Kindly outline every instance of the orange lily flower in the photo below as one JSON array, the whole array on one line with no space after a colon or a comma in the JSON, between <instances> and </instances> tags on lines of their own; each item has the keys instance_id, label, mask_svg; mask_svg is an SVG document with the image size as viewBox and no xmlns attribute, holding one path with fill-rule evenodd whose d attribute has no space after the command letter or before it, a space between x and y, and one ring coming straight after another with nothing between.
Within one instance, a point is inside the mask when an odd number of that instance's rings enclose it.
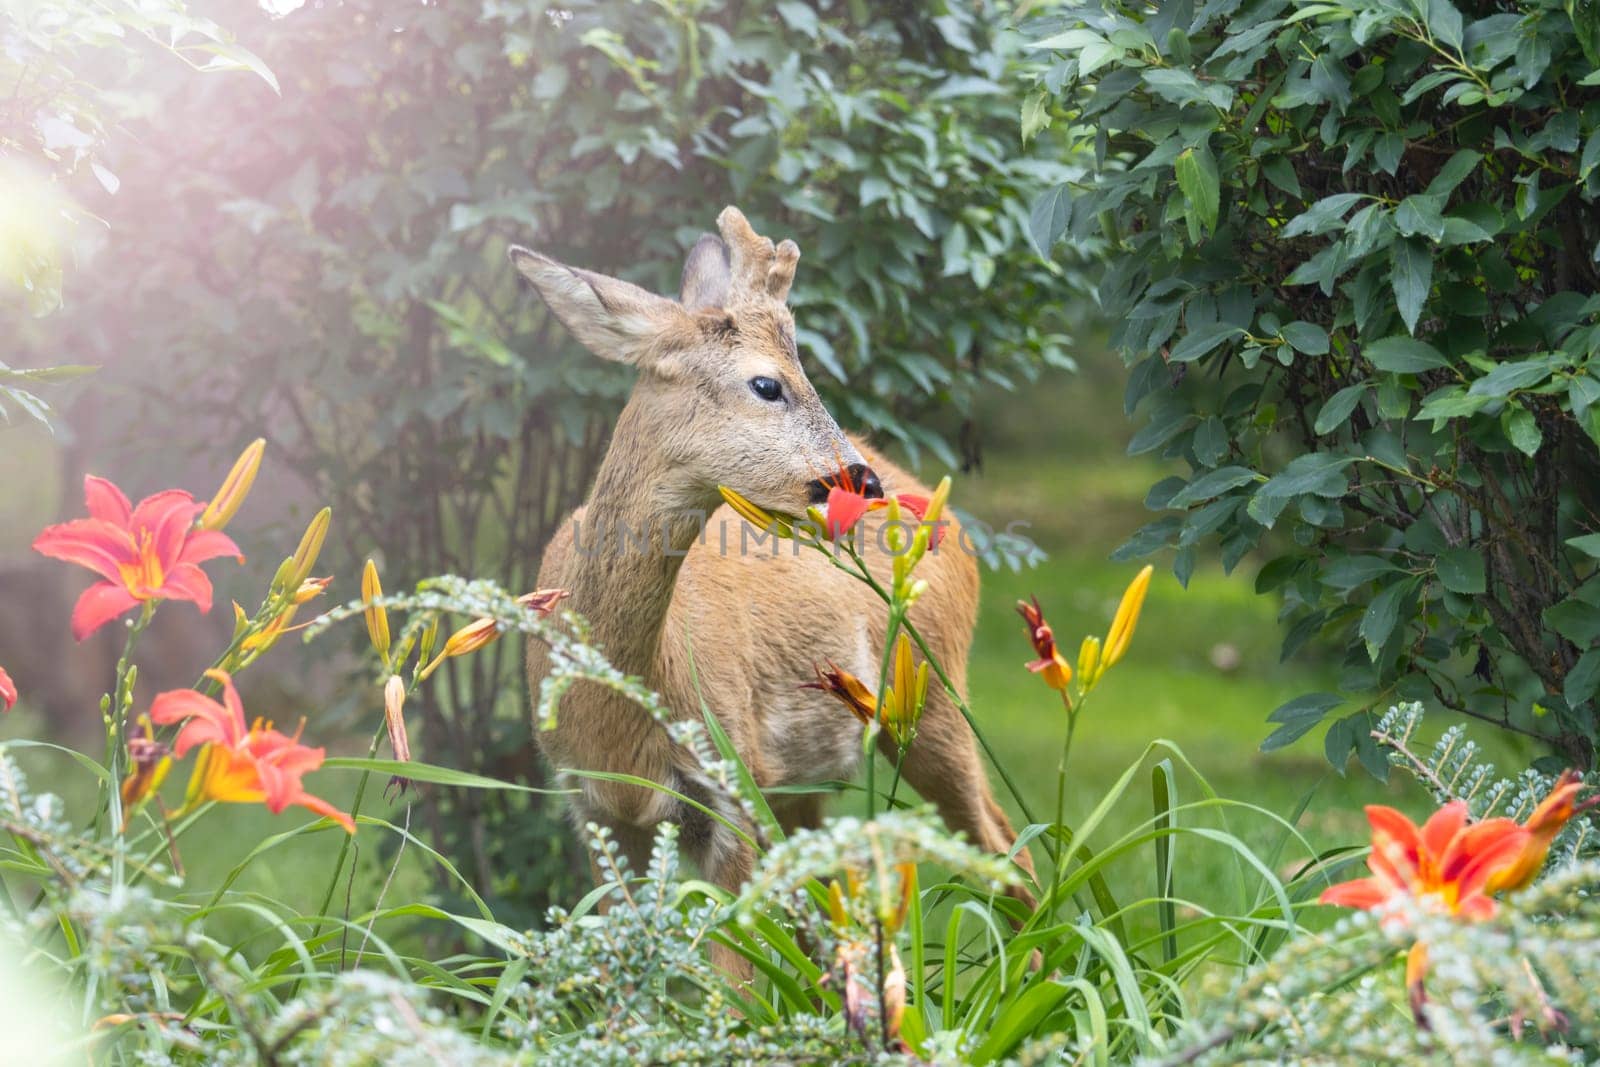
<instances>
[{"instance_id":1,"label":"orange lily flower","mask_svg":"<svg viewBox=\"0 0 1600 1067\"><path fill-rule=\"evenodd\" d=\"M319 596L326 590L333 580L332 576L321 578L309 578L302 582L296 590L291 599L293 604L302 605Z\"/></svg>"},{"instance_id":2,"label":"orange lily flower","mask_svg":"<svg viewBox=\"0 0 1600 1067\"><path fill-rule=\"evenodd\" d=\"M8 711L14 706L18 698L17 690L13 681L4 668L0 668L0 710Z\"/></svg>"},{"instance_id":3,"label":"orange lily flower","mask_svg":"<svg viewBox=\"0 0 1600 1067\"><path fill-rule=\"evenodd\" d=\"M1399 896L1409 896L1427 906L1474 921L1492 917L1497 903L1487 893L1490 878L1518 861L1530 838L1529 832L1509 818L1492 818L1468 825L1467 802L1458 799L1441 807L1420 829L1398 810L1374 804L1365 809L1372 831L1372 850L1367 863L1373 876L1331 886L1320 895L1319 902L1365 909L1377 909Z\"/></svg>"},{"instance_id":4,"label":"orange lily flower","mask_svg":"<svg viewBox=\"0 0 1600 1067\"><path fill-rule=\"evenodd\" d=\"M801 688L815 689L833 696L843 704L865 725L870 725L877 719L878 703L872 692L857 678L831 662L827 670L817 667L817 681L802 684Z\"/></svg>"},{"instance_id":5,"label":"orange lily flower","mask_svg":"<svg viewBox=\"0 0 1600 1067\"><path fill-rule=\"evenodd\" d=\"M165 599L190 600L204 613L210 612L212 585L198 564L224 555L244 559L237 545L220 531L195 529L195 519L206 506L182 490L168 490L148 496L136 506L109 480L88 475L85 480L85 497L89 517L47 527L33 542L34 549L44 555L87 567L102 577L77 600L70 624L75 638L81 641L100 627L143 602Z\"/></svg>"},{"instance_id":6,"label":"orange lily flower","mask_svg":"<svg viewBox=\"0 0 1600 1067\"><path fill-rule=\"evenodd\" d=\"M1041 677L1052 689L1065 692L1070 684L1073 674L1071 665L1058 649L1051 628L1045 620L1037 598L1033 596L1031 603L1020 601L1016 605L1028 628L1030 640L1039 659L1027 664L1027 668Z\"/></svg>"},{"instance_id":7,"label":"orange lily flower","mask_svg":"<svg viewBox=\"0 0 1600 1067\"><path fill-rule=\"evenodd\" d=\"M222 704L194 690L169 691L155 697L149 716L157 724L168 725L183 722L173 747L180 758L195 746L204 746L190 782L188 809L206 800L245 803L263 802L274 815L296 804L339 823L348 833L355 833L352 817L304 790L301 778L323 764L326 749L300 744L299 735L287 736L259 720L249 726L238 694L228 673L214 669L205 674L223 686Z\"/></svg>"},{"instance_id":8,"label":"orange lily flower","mask_svg":"<svg viewBox=\"0 0 1600 1067\"><path fill-rule=\"evenodd\" d=\"M817 681L802 684L801 688L816 689L838 698L865 726L879 720L897 744L905 745L913 738L926 702L929 673L927 661L914 667L910 640L903 632L897 640L891 675L895 683L886 689L880 702L859 679L831 663L826 671L817 667Z\"/></svg>"},{"instance_id":9,"label":"orange lily flower","mask_svg":"<svg viewBox=\"0 0 1600 1067\"><path fill-rule=\"evenodd\" d=\"M1552 842L1572 816L1600 804L1600 793L1580 803L1576 799L1583 786L1579 772L1568 768L1557 780L1551 792L1534 810L1522 827L1529 833L1526 845L1513 864L1497 871L1490 877L1486 891L1491 893L1525 888L1532 882L1542 868Z\"/></svg>"}]
</instances>

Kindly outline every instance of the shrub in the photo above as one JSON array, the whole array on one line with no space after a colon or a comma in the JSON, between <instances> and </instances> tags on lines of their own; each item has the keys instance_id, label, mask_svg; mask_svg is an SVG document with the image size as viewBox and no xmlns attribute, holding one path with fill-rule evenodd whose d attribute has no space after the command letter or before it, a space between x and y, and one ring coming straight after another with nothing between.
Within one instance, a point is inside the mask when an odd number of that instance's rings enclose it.
<instances>
[{"instance_id":1,"label":"shrub","mask_svg":"<svg viewBox=\"0 0 1600 1067\"><path fill-rule=\"evenodd\" d=\"M1029 36L1053 58L1023 116L1035 126L1055 115L1094 153L1094 171L1037 199L1032 224L1042 249L1065 237L1106 243L1109 264L1095 293L1130 369L1125 407L1149 412L1128 448L1184 460L1190 472L1154 485L1146 503L1169 514L1140 529L1118 557L1174 547L1176 575L1187 580L1202 544L1217 544L1228 570L1259 547L1268 558L1256 586L1284 597L1285 657L1324 634L1344 648L1338 693L1312 693L1277 709L1265 749L1290 744L1350 699L1362 706L1329 728L1326 753L1340 767L1354 750L1370 767L1382 765L1367 735L1376 709L1396 699L1424 699L1545 742L1566 762L1592 762L1600 671L1600 604L1594 579L1600 546L1594 486L1600 483L1600 297L1595 257L1600 244L1600 14L1591 3L1454 4L1450 2L1262 3L1082 4L1035 22Z\"/></svg>"}]
</instances>

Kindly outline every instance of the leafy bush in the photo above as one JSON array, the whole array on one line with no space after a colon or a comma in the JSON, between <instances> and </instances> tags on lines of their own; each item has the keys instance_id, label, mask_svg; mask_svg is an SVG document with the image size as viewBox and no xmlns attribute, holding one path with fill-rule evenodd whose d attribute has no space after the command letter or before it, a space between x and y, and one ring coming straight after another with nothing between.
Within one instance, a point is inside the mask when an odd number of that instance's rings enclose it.
<instances>
[{"instance_id":1,"label":"leafy bush","mask_svg":"<svg viewBox=\"0 0 1600 1067\"><path fill-rule=\"evenodd\" d=\"M1269 558L1256 585L1284 596L1285 657L1323 634L1344 646L1339 693L1314 693L1278 708L1266 749L1291 743L1352 698L1362 709L1333 723L1325 743L1330 760L1383 764L1368 736L1374 709L1398 699L1424 699L1545 742L1566 762L1592 763L1600 672L1600 525L1594 488L1600 481L1600 268L1600 168L1600 8L1551 0L1457 6L1447 0L1290 4L1080 4L1034 23L1033 43L1053 57L1023 117L1031 127L1054 117L1095 153L1093 173L1043 194L1033 206L1034 236L1042 248L1067 238L1106 242L1110 264L1095 292L1130 368L1125 407L1149 411L1129 450L1183 459L1191 472L1153 486L1147 504L1173 513L1144 526L1118 554L1130 557L1173 546L1177 576L1187 580L1203 543L1216 543L1229 570L1259 546Z\"/></svg>"}]
</instances>

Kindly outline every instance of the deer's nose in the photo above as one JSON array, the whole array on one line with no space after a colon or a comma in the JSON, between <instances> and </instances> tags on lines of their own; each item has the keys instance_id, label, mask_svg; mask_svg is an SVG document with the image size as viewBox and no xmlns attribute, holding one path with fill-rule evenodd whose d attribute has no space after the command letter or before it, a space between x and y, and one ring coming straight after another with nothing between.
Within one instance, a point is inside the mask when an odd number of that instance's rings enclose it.
<instances>
[{"instance_id":1,"label":"deer's nose","mask_svg":"<svg viewBox=\"0 0 1600 1067\"><path fill-rule=\"evenodd\" d=\"M831 489L837 487L857 492L868 499L881 499L884 495L880 480L874 471L863 462L850 465L837 475L812 481L808 486L811 503L820 505L825 502Z\"/></svg>"}]
</instances>

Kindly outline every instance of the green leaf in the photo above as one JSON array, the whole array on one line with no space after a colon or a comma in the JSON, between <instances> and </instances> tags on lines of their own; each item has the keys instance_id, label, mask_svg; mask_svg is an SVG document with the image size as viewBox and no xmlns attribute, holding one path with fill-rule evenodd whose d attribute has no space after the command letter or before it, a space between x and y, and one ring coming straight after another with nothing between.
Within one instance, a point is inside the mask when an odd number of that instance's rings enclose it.
<instances>
[{"instance_id":1,"label":"green leaf","mask_svg":"<svg viewBox=\"0 0 1600 1067\"><path fill-rule=\"evenodd\" d=\"M1576 707L1590 700L1600 686L1600 648L1585 651L1564 680L1564 696L1569 706Z\"/></svg>"},{"instance_id":2,"label":"green leaf","mask_svg":"<svg viewBox=\"0 0 1600 1067\"><path fill-rule=\"evenodd\" d=\"M1368 388L1368 383L1364 382L1341 389L1324 403L1316 418L1313 428L1317 435L1325 435L1344 425Z\"/></svg>"},{"instance_id":3,"label":"green leaf","mask_svg":"<svg viewBox=\"0 0 1600 1067\"><path fill-rule=\"evenodd\" d=\"M1361 193L1341 193L1326 197L1318 201L1303 213L1290 220L1281 231L1281 236L1285 238L1306 235L1313 235L1337 228L1341 223L1344 215L1354 204L1365 197Z\"/></svg>"},{"instance_id":4,"label":"green leaf","mask_svg":"<svg viewBox=\"0 0 1600 1067\"><path fill-rule=\"evenodd\" d=\"M1567 539L1565 543L1594 558L1600 559L1600 533L1592 533Z\"/></svg>"},{"instance_id":5,"label":"green leaf","mask_svg":"<svg viewBox=\"0 0 1600 1067\"><path fill-rule=\"evenodd\" d=\"M1481 554L1472 548L1462 547L1448 550L1437 557L1435 563L1436 572L1443 586L1452 592L1464 595L1482 595L1486 590L1485 562Z\"/></svg>"},{"instance_id":6,"label":"green leaf","mask_svg":"<svg viewBox=\"0 0 1600 1067\"><path fill-rule=\"evenodd\" d=\"M1214 231L1218 220L1220 205L1220 184L1216 162L1205 142L1181 152L1174 163L1177 181L1186 201L1190 215L1206 233Z\"/></svg>"},{"instance_id":7,"label":"green leaf","mask_svg":"<svg viewBox=\"0 0 1600 1067\"><path fill-rule=\"evenodd\" d=\"M322 765L323 769L357 770L408 778L415 781L465 788L513 791L549 795L568 795L578 791L573 789L542 789L505 781L454 769L416 761L351 757L328 757Z\"/></svg>"},{"instance_id":8,"label":"green leaf","mask_svg":"<svg viewBox=\"0 0 1600 1067\"><path fill-rule=\"evenodd\" d=\"M1297 351L1313 355L1322 355L1328 353L1330 346L1329 336L1323 328L1312 323L1297 320L1284 326L1280 332L1281 336Z\"/></svg>"},{"instance_id":9,"label":"green leaf","mask_svg":"<svg viewBox=\"0 0 1600 1067\"><path fill-rule=\"evenodd\" d=\"M1041 86L1026 97L1021 108L1021 140L1025 146L1040 132L1050 126L1052 119L1050 111L1051 95Z\"/></svg>"},{"instance_id":10,"label":"green leaf","mask_svg":"<svg viewBox=\"0 0 1600 1067\"><path fill-rule=\"evenodd\" d=\"M1172 349L1168 357L1171 362L1182 363L1199 359L1230 338L1245 335L1246 331L1236 326L1226 323L1219 322L1208 324L1187 332Z\"/></svg>"},{"instance_id":11,"label":"green leaf","mask_svg":"<svg viewBox=\"0 0 1600 1067\"><path fill-rule=\"evenodd\" d=\"M1394 242L1390 249L1391 267L1391 282L1397 306L1409 332L1414 333L1431 289L1433 269L1432 254L1424 243L1415 238L1406 238Z\"/></svg>"},{"instance_id":12,"label":"green leaf","mask_svg":"<svg viewBox=\"0 0 1600 1067\"><path fill-rule=\"evenodd\" d=\"M1506 408L1502 414L1501 421L1503 430L1513 446L1526 455L1531 457L1539 451L1542 443L1542 433L1532 412L1518 403L1514 403Z\"/></svg>"},{"instance_id":13,"label":"green leaf","mask_svg":"<svg viewBox=\"0 0 1600 1067\"><path fill-rule=\"evenodd\" d=\"M1281 705L1269 715L1268 721L1282 724L1262 742L1260 748L1262 752L1272 751L1286 746L1310 731L1334 708L1344 703L1344 698L1335 693L1317 692L1297 697Z\"/></svg>"},{"instance_id":14,"label":"green leaf","mask_svg":"<svg viewBox=\"0 0 1600 1067\"><path fill-rule=\"evenodd\" d=\"M1168 508L1185 508L1195 503L1209 500L1233 489L1261 478L1253 470L1239 466L1229 466L1210 471L1197 478L1173 496L1167 503Z\"/></svg>"},{"instance_id":15,"label":"green leaf","mask_svg":"<svg viewBox=\"0 0 1600 1067\"><path fill-rule=\"evenodd\" d=\"M1499 364L1483 377L1473 382L1469 390L1469 395L1498 398L1507 396L1516 390L1530 387L1540 383L1550 376L1552 369L1550 362L1544 359L1538 359Z\"/></svg>"},{"instance_id":16,"label":"green leaf","mask_svg":"<svg viewBox=\"0 0 1600 1067\"><path fill-rule=\"evenodd\" d=\"M1600 637L1600 609L1572 596L1545 611L1543 617L1546 625L1581 647L1588 645Z\"/></svg>"},{"instance_id":17,"label":"green leaf","mask_svg":"<svg viewBox=\"0 0 1600 1067\"><path fill-rule=\"evenodd\" d=\"M1358 630L1359 635L1365 644L1370 660L1376 664L1384 645L1388 641L1398 622L1401 603L1413 588L1413 581L1401 578L1385 588L1374 597L1363 614Z\"/></svg>"},{"instance_id":18,"label":"green leaf","mask_svg":"<svg viewBox=\"0 0 1600 1067\"><path fill-rule=\"evenodd\" d=\"M1448 196L1481 162L1483 156L1478 152L1467 148L1455 153L1424 190L1426 195L1443 198Z\"/></svg>"},{"instance_id":19,"label":"green leaf","mask_svg":"<svg viewBox=\"0 0 1600 1067\"><path fill-rule=\"evenodd\" d=\"M1426 342L1402 335L1394 335L1365 345L1361 353L1373 367L1379 370L1394 373L1416 373L1449 367L1449 363L1442 353Z\"/></svg>"},{"instance_id":20,"label":"green leaf","mask_svg":"<svg viewBox=\"0 0 1600 1067\"><path fill-rule=\"evenodd\" d=\"M1072 205L1069 186L1062 184L1043 191L1036 196L1031 206L1029 219L1030 223L1029 232L1037 252L1044 258L1049 258L1050 250L1067 227L1070 217Z\"/></svg>"},{"instance_id":21,"label":"green leaf","mask_svg":"<svg viewBox=\"0 0 1600 1067\"><path fill-rule=\"evenodd\" d=\"M1416 194L1405 198L1396 210L1394 216L1394 223L1399 232L1404 236L1423 235L1437 243L1445 234L1445 222L1443 215L1444 197Z\"/></svg>"}]
</instances>

